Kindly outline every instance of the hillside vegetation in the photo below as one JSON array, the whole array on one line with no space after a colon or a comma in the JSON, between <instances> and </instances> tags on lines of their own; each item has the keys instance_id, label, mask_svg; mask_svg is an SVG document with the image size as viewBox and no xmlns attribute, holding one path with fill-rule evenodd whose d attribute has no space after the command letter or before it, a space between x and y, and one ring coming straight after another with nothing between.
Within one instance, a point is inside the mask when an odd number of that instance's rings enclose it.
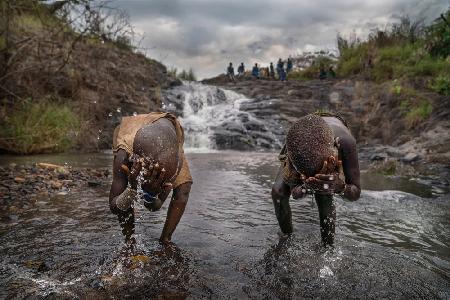
<instances>
[{"instance_id":1,"label":"hillside vegetation","mask_svg":"<svg viewBox=\"0 0 450 300\"><path fill-rule=\"evenodd\" d=\"M419 77L426 79L422 84L433 91L450 96L450 9L428 26L424 26L421 22L415 22L403 17L399 23L395 24L388 30L377 30L370 34L367 40L362 42L356 38L348 39L338 36L338 45L340 56L338 63L338 74L341 76L362 75L377 82L384 82L390 80L413 80Z\"/></svg>"},{"instance_id":2,"label":"hillside vegetation","mask_svg":"<svg viewBox=\"0 0 450 300\"><path fill-rule=\"evenodd\" d=\"M389 105L399 111L398 116L402 118L405 126L411 129L418 126L431 117L433 110L437 113L450 104L450 8L430 24L425 25L420 21L414 21L407 17L401 18L399 22L383 30L378 29L373 31L366 39L362 40L353 35L348 39L338 34L337 41L339 56L337 62L325 56L320 56L307 68L289 73L289 79L296 80L308 80L318 78L320 68L327 70L331 66L335 66L338 79L346 79L368 81L379 86L371 96L379 102L385 102L389 99Z\"/></svg>"},{"instance_id":3,"label":"hillside vegetation","mask_svg":"<svg viewBox=\"0 0 450 300\"><path fill-rule=\"evenodd\" d=\"M35 0L0 0L0 151L25 154L63 151L71 149L80 149L84 151L93 151L111 146L112 131L123 115L146 112L159 109L161 105L161 89L178 84L179 80L170 75L162 64L145 56L138 47L133 44L134 34L126 13L109 8L105 10L105 2L95 1L73 0L49 3Z\"/></svg>"}]
</instances>

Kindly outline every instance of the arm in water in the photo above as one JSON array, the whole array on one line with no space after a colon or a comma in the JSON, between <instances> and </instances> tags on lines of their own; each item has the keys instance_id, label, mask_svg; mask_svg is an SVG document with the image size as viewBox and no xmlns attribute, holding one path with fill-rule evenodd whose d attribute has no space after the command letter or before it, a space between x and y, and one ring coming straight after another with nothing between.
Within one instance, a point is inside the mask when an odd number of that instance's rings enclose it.
<instances>
[{"instance_id":1,"label":"arm in water","mask_svg":"<svg viewBox=\"0 0 450 300\"><path fill-rule=\"evenodd\" d=\"M122 229L122 233L124 234L126 242L133 242L132 237L134 230L134 212L132 207L129 207L126 211L122 210L117 207L117 198L121 196L126 193L128 184L128 175L121 165L129 165L127 153L123 150L119 150L114 156L113 169L113 179L110 192L109 201L111 211L118 216L119 222Z\"/></svg>"},{"instance_id":2,"label":"arm in water","mask_svg":"<svg viewBox=\"0 0 450 300\"><path fill-rule=\"evenodd\" d=\"M166 244L170 242L172 235L176 228L184 212L189 196L191 188L192 182L188 182L181 185L174 189L172 198L169 206L167 215L163 230L160 238L160 242Z\"/></svg>"},{"instance_id":3,"label":"arm in water","mask_svg":"<svg viewBox=\"0 0 450 300\"><path fill-rule=\"evenodd\" d=\"M358 154L356 146L356 142L354 138L349 138L341 140L339 148L341 153L343 170L345 177L345 184L344 189L341 194L345 198L351 201L356 201L360 196L361 191L360 180L360 171L359 167Z\"/></svg>"}]
</instances>

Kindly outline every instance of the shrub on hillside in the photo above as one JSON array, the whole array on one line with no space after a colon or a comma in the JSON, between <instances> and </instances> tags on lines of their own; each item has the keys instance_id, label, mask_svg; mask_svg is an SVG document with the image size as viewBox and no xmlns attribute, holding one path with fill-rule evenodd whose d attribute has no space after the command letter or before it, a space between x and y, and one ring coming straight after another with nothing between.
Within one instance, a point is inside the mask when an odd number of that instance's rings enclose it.
<instances>
[{"instance_id":1,"label":"shrub on hillside","mask_svg":"<svg viewBox=\"0 0 450 300\"><path fill-rule=\"evenodd\" d=\"M2 116L3 121L0 127L0 149L17 153L26 154L48 152L59 152L68 149L74 142L74 135L78 132L80 124L77 116L68 105L49 99L45 99L37 102L30 100L26 100L20 103L12 110L7 110L3 107Z\"/></svg>"},{"instance_id":2,"label":"shrub on hillside","mask_svg":"<svg viewBox=\"0 0 450 300\"><path fill-rule=\"evenodd\" d=\"M414 89L410 87L404 86L397 80L393 80L390 92L395 95L399 100L400 105L399 106L402 112L405 123L408 128L412 128L419 124L430 116L433 109L432 103L425 95Z\"/></svg>"},{"instance_id":3,"label":"shrub on hillside","mask_svg":"<svg viewBox=\"0 0 450 300\"><path fill-rule=\"evenodd\" d=\"M197 79L195 74L192 68L191 68L187 71L183 69L179 74L178 72L177 77L181 80L192 81L196 81ZM175 72L176 74L176 70L175 68Z\"/></svg>"},{"instance_id":4,"label":"shrub on hillside","mask_svg":"<svg viewBox=\"0 0 450 300\"><path fill-rule=\"evenodd\" d=\"M426 30L427 34L426 41L426 47L432 56L436 56L445 58L450 55L450 8L445 13L441 14L441 16L432 23Z\"/></svg>"},{"instance_id":5,"label":"shrub on hillside","mask_svg":"<svg viewBox=\"0 0 450 300\"><path fill-rule=\"evenodd\" d=\"M430 81L429 86L432 90L438 93L445 95L450 96L450 75L442 75Z\"/></svg>"}]
</instances>

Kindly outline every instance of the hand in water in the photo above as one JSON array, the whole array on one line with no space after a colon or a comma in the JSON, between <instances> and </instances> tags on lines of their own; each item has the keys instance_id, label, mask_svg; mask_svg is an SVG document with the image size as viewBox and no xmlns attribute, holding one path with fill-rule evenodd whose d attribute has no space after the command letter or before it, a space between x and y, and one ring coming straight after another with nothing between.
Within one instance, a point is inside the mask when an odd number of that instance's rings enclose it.
<instances>
[{"instance_id":1,"label":"hand in water","mask_svg":"<svg viewBox=\"0 0 450 300\"><path fill-rule=\"evenodd\" d=\"M313 177L309 177L306 181L307 186L315 191L315 193L322 194L326 194L330 195L334 193L339 193L343 191L345 184L339 177L340 170L342 166L342 162L338 160L333 156L330 156L324 164L320 172Z\"/></svg>"},{"instance_id":2,"label":"hand in water","mask_svg":"<svg viewBox=\"0 0 450 300\"><path fill-rule=\"evenodd\" d=\"M130 170L124 163L121 167L124 172L128 175L128 181L132 189L136 190L137 188L137 179L141 171L142 167L143 159L136 155L131 155L129 159L132 165Z\"/></svg>"},{"instance_id":3,"label":"hand in water","mask_svg":"<svg viewBox=\"0 0 450 300\"><path fill-rule=\"evenodd\" d=\"M154 195L158 195L162 192L167 192L172 189L172 185L170 182L166 182L166 177L165 175L166 171L162 165L159 162L145 158L142 165L144 182L143 183L143 187L145 191L150 192Z\"/></svg>"},{"instance_id":4,"label":"hand in water","mask_svg":"<svg viewBox=\"0 0 450 300\"><path fill-rule=\"evenodd\" d=\"M302 173L301 178L302 183L294 187L291 192L293 199L298 199L302 198L312 191L309 191L307 185L306 187L305 181L306 179L304 175Z\"/></svg>"}]
</instances>

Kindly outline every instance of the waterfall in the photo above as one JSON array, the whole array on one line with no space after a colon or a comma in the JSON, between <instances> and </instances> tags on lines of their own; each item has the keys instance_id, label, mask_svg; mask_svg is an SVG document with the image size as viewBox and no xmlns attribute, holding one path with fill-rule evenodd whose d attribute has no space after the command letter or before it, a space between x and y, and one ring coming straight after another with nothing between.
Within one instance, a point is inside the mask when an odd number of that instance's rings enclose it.
<instances>
[{"instance_id":1,"label":"waterfall","mask_svg":"<svg viewBox=\"0 0 450 300\"><path fill-rule=\"evenodd\" d=\"M185 131L185 147L186 151L207 152L217 149L253 150L279 148L280 144L279 140L266 125L266 121L257 119L253 114L241 110L241 104L253 101L235 92L194 82L184 82L184 84L167 91L164 96L163 109L177 115Z\"/></svg>"}]
</instances>

